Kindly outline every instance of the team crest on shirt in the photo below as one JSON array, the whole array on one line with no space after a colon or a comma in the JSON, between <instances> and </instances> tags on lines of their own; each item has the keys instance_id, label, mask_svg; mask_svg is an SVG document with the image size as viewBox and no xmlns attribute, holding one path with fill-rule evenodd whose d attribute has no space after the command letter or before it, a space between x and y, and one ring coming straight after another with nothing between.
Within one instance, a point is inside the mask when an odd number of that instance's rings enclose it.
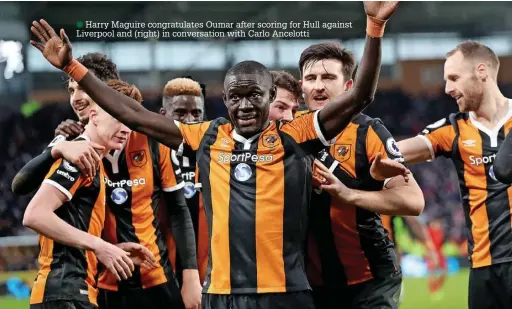
<instances>
[{"instance_id":1,"label":"team crest on shirt","mask_svg":"<svg viewBox=\"0 0 512 309\"><path fill-rule=\"evenodd\" d=\"M138 150L140 151L135 151L130 153L130 156L132 165L136 166L137 167L141 167L145 165L147 161L147 157L146 152L145 150Z\"/></svg>"},{"instance_id":2,"label":"team crest on shirt","mask_svg":"<svg viewBox=\"0 0 512 309\"><path fill-rule=\"evenodd\" d=\"M339 162L343 162L349 159L351 155L351 145L347 144L342 144L344 145L337 145L335 149L335 159Z\"/></svg>"},{"instance_id":3,"label":"team crest on shirt","mask_svg":"<svg viewBox=\"0 0 512 309\"><path fill-rule=\"evenodd\" d=\"M263 136L262 142L263 146L267 147L268 148L273 148L279 145L279 138L277 134L270 134Z\"/></svg>"}]
</instances>

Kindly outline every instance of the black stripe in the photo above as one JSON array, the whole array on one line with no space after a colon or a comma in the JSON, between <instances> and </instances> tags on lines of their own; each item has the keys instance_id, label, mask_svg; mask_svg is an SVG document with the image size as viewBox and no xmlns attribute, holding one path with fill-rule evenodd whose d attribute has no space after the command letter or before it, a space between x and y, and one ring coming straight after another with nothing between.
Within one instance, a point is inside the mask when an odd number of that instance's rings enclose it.
<instances>
[{"instance_id":1,"label":"black stripe","mask_svg":"<svg viewBox=\"0 0 512 309\"><path fill-rule=\"evenodd\" d=\"M490 138L487 134L479 131L482 139L482 158L487 158L488 163L483 163L485 167L485 174L487 185L487 197L485 202L489 224L489 234L491 258L493 263L498 259L511 257L512 249L509 247L512 242L512 237L510 209L507 190L509 186L496 181L491 174L492 159L498 151L498 147L492 148ZM499 132L498 137L498 146L504 141L504 128L502 127Z\"/></svg>"},{"instance_id":2,"label":"black stripe","mask_svg":"<svg viewBox=\"0 0 512 309\"><path fill-rule=\"evenodd\" d=\"M216 119L218 120L212 121L203 138L197 151L196 161L199 166L200 174L199 172L200 181L202 184L202 190L203 206L204 206L208 229L209 240L208 241L209 248L211 247L212 224L213 214L211 195L210 178L210 171L211 151L210 147L216 140L218 133L219 126L226 121L223 119ZM209 258L205 281L203 289L203 292L207 292L211 282L210 277L212 266L212 259L210 248L208 251Z\"/></svg>"},{"instance_id":3,"label":"black stripe","mask_svg":"<svg viewBox=\"0 0 512 309\"><path fill-rule=\"evenodd\" d=\"M128 186L124 186L127 196L126 201L120 205L116 204L112 199L114 190L121 187L117 185L113 187L107 184L106 189L107 196L106 197L107 205L114 216L116 221L116 236L118 243L127 242L132 242L139 243L138 237L136 236L135 229L133 225L131 208L132 202L132 187ZM122 150L122 151L118 159L118 173L113 173L112 165L109 160L104 159L105 169L109 179L113 184L121 181L130 179L130 175L127 163L127 160L130 160L126 153L126 148ZM118 289L121 290L142 286L140 270L141 269L136 266L131 278L118 282Z\"/></svg>"},{"instance_id":4,"label":"black stripe","mask_svg":"<svg viewBox=\"0 0 512 309\"><path fill-rule=\"evenodd\" d=\"M332 230L332 225L330 211L331 196L327 193L324 192L320 194L313 193L311 203L311 209L309 217L309 230L318 250L318 256L320 261L322 274L321 275L324 286L335 286L346 283L347 279L344 267L339 258Z\"/></svg>"},{"instance_id":5,"label":"black stripe","mask_svg":"<svg viewBox=\"0 0 512 309\"><path fill-rule=\"evenodd\" d=\"M455 166L455 168L459 181L460 194L463 205L464 213L466 224L467 229L466 234L468 238L468 259L470 262L474 246L474 240L472 232L472 222L470 216L469 194L469 190L465 182L464 173L465 169L464 162L462 158L458 144L458 140L461 138L458 135L454 140L452 144L452 151L446 153L448 158L450 156Z\"/></svg>"},{"instance_id":6,"label":"black stripe","mask_svg":"<svg viewBox=\"0 0 512 309\"><path fill-rule=\"evenodd\" d=\"M256 235L256 163L251 160L245 161L231 161L230 193L229 210L229 242L231 271L230 276L232 289L240 289L248 286L253 287L257 286ZM252 156L257 154L257 149L258 143L256 139L251 145L250 150L244 150L244 144L236 142L231 155L237 156L239 155L243 156L248 153ZM246 176L243 172L245 167L249 167L251 171L250 177L246 180L240 177Z\"/></svg>"},{"instance_id":7,"label":"black stripe","mask_svg":"<svg viewBox=\"0 0 512 309\"><path fill-rule=\"evenodd\" d=\"M160 153L159 144L154 138L148 138L148 148L149 150L153 168L153 193L151 198L152 200L153 218L152 225L155 231L156 243L159 250L160 258L160 264L163 268L167 280L172 280L168 277L172 271L172 266L169 257L169 253L159 224L160 220L159 213L160 203L163 193L161 180L160 161ZM171 156L169 151L169 155L166 159L172 167Z\"/></svg>"},{"instance_id":8,"label":"black stripe","mask_svg":"<svg viewBox=\"0 0 512 309\"><path fill-rule=\"evenodd\" d=\"M393 245L386 233L378 214L356 207L356 225L361 247L367 259L371 272L374 277L381 275L392 273L397 270L397 258L393 248ZM357 178L363 181L360 184L362 189L366 191L380 191L383 187L383 181L374 181L369 173L370 169L370 162L367 153L367 136L370 122L374 124L373 128L380 140L386 146L386 140L391 136L380 120L375 120L371 122L371 118L367 117L366 121L357 128L356 144L355 167ZM396 158L397 156L389 153L390 158Z\"/></svg>"},{"instance_id":9,"label":"black stripe","mask_svg":"<svg viewBox=\"0 0 512 309\"><path fill-rule=\"evenodd\" d=\"M80 289L87 291L87 285L85 281L87 277L87 268L88 266L84 250L64 245L54 241L53 254L53 259L50 265L50 270L45 287L44 300L53 299L54 301L56 295L89 302L87 295L80 294ZM100 191L100 175L98 172L93 181L92 185L80 187L75 193L71 201L64 204L55 211L56 215L71 225L84 232L88 232L91 218L98 195Z\"/></svg>"},{"instance_id":10,"label":"black stripe","mask_svg":"<svg viewBox=\"0 0 512 309\"><path fill-rule=\"evenodd\" d=\"M280 137L285 154L283 163L284 167L284 198L283 221L283 253L286 287L294 291L307 289L309 286L305 269L304 257L302 253L305 249L309 212L310 200L312 196L312 175L313 157L302 150L298 144L288 135L277 130Z\"/></svg>"}]
</instances>

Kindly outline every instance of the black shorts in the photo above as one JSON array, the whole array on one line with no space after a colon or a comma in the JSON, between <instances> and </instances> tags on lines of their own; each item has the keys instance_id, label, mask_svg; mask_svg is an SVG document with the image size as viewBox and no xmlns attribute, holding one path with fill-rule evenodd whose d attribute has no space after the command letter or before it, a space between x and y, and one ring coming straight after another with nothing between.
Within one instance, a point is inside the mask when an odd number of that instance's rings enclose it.
<instances>
[{"instance_id":1,"label":"black shorts","mask_svg":"<svg viewBox=\"0 0 512 309\"><path fill-rule=\"evenodd\" d=\"M278 293L252 294L233 294L229 295L211 294L203 294L202 303L202 309L267 309L315 309L312 297L310 291L302 291L300 292Z\"/></svg>"},{"instance_id":2,"label":"black shorts","mask_svg":"<svg viewBox=\"0 0 512 309\"><path fill-rule=\"evenodd\" d=\"M321 287L313 288L313 294L315 305L318 309L337 309L341 308L352 309L371 309L375 308L382 309L398 309L402 280L402 274L399 272L384 277L374 278L365 282L347 286L331 288L329 287Z\"/></svg>"},{"instance_id":3,"label":"black shorts","mask_svg":"<svg viewBox=\"0 0 512 309\"><path fill-rule=\"evenodd\" d=\"M89 302L78 301L68 300L57 300L55 301L47 301L42 303L36 304L32 304L30 305L30 309L98 309L98 307L93 304Z\"/></svg>"},{"instance_id":4,"label":"black shorts","mask_svg":"<svg viewBox=\"0 0 512 309\"><path fill-rule=\"evenodd\" d=\"M121 291L110 291L102 289L99 289L98 301L99 309L139 309L143 308L160 309L185 309L180 290L176 282L171 281L169 282L145 289L133 289Z\"/></svg>"},{"instance_id":5,"label":"black shorts","mask_svg":"<svg viewBox=\"0 0 512 309\"><path fill-rule=\"evenodd\" d=\"M507 309L512 308L512 262L507 262L479 268L474 268L470 270L468 304L469 309Z\"/></svg>"}]
</instances>

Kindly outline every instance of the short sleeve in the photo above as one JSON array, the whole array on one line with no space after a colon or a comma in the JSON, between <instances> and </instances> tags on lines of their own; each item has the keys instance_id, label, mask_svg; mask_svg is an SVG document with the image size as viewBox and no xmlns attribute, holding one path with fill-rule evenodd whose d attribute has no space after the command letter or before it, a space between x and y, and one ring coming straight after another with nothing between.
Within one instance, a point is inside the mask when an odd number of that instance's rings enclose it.
<instances>
[{"instance_id":1,"label":"short sleeve","mask_svg":"<svg viewBox=\"0 0 512 309\"><path fill-rule=\"evenodd\" d=\"M456 135L454 127L451 124L448 118L444 118L436 122L427 126L418 136L422 138L428 146L431 153L431 159L433 159L437 156L441 155L447 157L451 157L451 154L454 140Z\"/></svg>"},{"instance_id":2,"label":"short sleeve","mask_svg":"<svg viewBox=\"0 0 512 309\"><path fill-rule=\"evenodd\" d=\"M404 160L397 143L391 134L380 120L374 120L372 124L369 126L366 138L366 145L367 157L369 162L373 162L377 153L381 153L384 158L388 158L402 163Z\"/></svg>"},{"instance_id":3,"label":"short sleeve","mask_svg":"<svg viewBox=\"0 0 512 309\"><path fill-rule=\"evenodd\" d=\"M172 159L171 152L169 148L159 143L159 155L160 161L159 163L160 169L161 187L164 192L170 192L178 190L183 188L184 184L181 171L179 167Z\"/></svg>"},{"instance_id":4,"label":"short sleeve","mask_svg":"<svg viewBox=\"0 0 512 309\"><path fill-rule=\"evenodd\" d=\"M194 151L198 149L202 139L211 122L205 122L190 124L186 124L175 121L175 125L176 124L180 130L183 136L183 143L187 145ZM178 155L181 156L183 149L183 144L178 151Z\"/></svg>"},{"instance_id":5,"label":"short sleeve","mask_svg":"<svg viewBox=\"0 0 512 309\"><path fill-rule=\"evenodd\" d=\"M319 151L323 147L329 146L331 144L325 138L319 123L318 117L319 111L308 113L296 118L293 120L282 125L281 131L287 134L293 138L299 145L308 143L308 144L316 142L316 144L320 147L316 150Z\"/></svg>"},{"instance_id":6,"label":"short sleeve","mask_svg":"<svg viewBox=\"0 0 512 309\"><path fill-rule=\"evenodd\" d=\"M51 185L55 187L67 196L69 202L72 198L77 190L87 182L84 176L82 176L81 172L78 167L63 159L59 159L53 164L45 178L43 182Z\"/></svg>"}]
</instances>

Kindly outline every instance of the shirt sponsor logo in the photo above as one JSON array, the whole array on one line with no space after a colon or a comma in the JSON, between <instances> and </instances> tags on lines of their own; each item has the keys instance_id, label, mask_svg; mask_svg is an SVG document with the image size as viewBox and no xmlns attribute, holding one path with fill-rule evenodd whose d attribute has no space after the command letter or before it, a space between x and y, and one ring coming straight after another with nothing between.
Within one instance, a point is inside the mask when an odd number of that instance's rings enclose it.
<instances>
[{"instance_id":1,"label":"shirt sponsor logo","mask_svg":"<svg viewBox=\"0 0 512 309\"><path fill-rule=\"evenodd\" d=\"M259 155L248 153L250 152L239 154L233 154L220 152L218 158L218 162L222 163L237 162L272 162L273 160L273 155Z\"/></svg>"},{"instance_id":2,"label":"shirt sponsor logo","mask_svg":"<svg viewBox=\"0 0 512 309\"><path fill-rule=\"evenodd\" d=\"M250 166L245 163L240 163L235 167L234 174L235 178L239 181L243 182L248 180L252 175L252 170Z\"/></svg>"},{"instance_id":3,"label":"shirt sponsor logo","mask_svg":"<svg viewBox=\"0 0 512 309\"><path fill-rule=\"evenodd\" d=\"M105 177L104 176L104 180L107 185L112 188L120 188L126 186L130 187L135 186L144 185L146 184L146 180L144 177L138 178L140 179L128 180L122 180L117 182L113 182L107 178Z\"/></svg>"},{"instance_id":4,"label":"shirt sponsor logo","mask_svg":"<svg viewBox=\"0 0 512 309\"><path fill-rule=\"evenodd\" d=\"M493 162L496 157L496 154L493 154L493 155L481 157L474 156L472 155L469 157L471 165L475 165L478 166L482 164L489 164Z\"/></svg>"},{"instance_id":5,"label":"shirt sponsor logo","mask_svg":"<svg viewBox=\"0 0 512 309\"><path fill-rule=\"evenodd\" d=\"M113 190L111 194L111 199L115 204L120 205L124 203L128 199L128 195L127 191L123 188L117 188Z\"/></svg>"}]
</instances>

